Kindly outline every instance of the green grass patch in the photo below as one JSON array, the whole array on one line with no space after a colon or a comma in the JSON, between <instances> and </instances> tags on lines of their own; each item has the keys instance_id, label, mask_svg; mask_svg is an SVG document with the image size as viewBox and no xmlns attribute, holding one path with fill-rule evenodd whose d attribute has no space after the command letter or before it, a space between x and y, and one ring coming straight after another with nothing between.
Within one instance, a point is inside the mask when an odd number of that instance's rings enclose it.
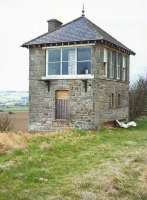
<instances>
[{"instance_id":1,"label":"green grass patch","mask_svg":"<svg viewBox=\"0 0 147 200\"><path fill-rule=\"evenodd\" d=\"M147 118L144 118L137 121L138 126L136 128L124 129L103 129L98 132L96 131L82 131L74 130L63 134L51 136L47 135L39 136L35 136L30 139L25 149L19 149L10 151L0 156L0 200L47 200L51 199L76 200L81 199L86 200L105 199L116 200L118 199L143 200L147 199L147 127Z\"/></svg>"},{"instance_id":2,"label":"green grass patch","mask_svg":"<svg viewBox=\"0 0 147 200\"><path fill-rule=\"evenodd\" d=\"M9 106L5 107L2 109L0 109L4 112L27 112L29 110L28 106Z\"/></svg>"}]
</instances>

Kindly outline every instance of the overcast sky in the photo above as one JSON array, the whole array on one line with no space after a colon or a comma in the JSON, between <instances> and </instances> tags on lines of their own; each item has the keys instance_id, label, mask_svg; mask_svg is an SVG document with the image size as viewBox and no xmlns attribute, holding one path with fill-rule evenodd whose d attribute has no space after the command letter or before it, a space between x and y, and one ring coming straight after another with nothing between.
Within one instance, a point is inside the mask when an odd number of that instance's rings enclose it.
<instances>
[{"instance_id":1,"label":"overcast sky","mask_svg":"<svg viewBox=\"0 0 147 200\"><path fill-rule=\"evenodd\" d=\"M131 56L131 80L135 80L139 74L145 74L147 71L147 0L102 0L104 1L96 0L25 0L0 0L0 90L28 90L28 71L29 67L28 62L28 49L20 47L21 44L43 33L47 32L47 20L54 18L66 23L80 16L81 16L82 4L85 3L85 16L102 28L134 51L136 52L136 56Z\"/></svg>"}]
</instances>

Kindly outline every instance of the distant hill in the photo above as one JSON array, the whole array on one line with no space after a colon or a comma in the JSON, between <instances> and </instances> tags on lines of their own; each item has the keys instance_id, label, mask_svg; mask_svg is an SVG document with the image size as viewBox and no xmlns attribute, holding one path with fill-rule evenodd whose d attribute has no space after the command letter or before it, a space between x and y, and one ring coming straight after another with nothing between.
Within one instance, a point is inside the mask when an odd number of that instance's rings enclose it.
<instances>
[{"instance_id":1,"label":"distant hill","mask_svg":"<svg viewBox=\"0 0 147 200\"><path fill-rule=\"evenodd\" d=\"M28 91L0 91L0 107L7 106L24 106L28 105Z\"/></svg>"}]
</instances>

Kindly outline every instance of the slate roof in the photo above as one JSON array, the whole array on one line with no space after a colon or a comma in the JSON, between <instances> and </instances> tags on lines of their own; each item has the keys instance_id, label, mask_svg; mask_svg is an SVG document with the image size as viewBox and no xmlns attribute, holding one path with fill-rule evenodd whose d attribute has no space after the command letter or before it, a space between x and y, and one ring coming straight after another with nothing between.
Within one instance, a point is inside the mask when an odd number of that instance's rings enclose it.
<instances>
[{"instance_id":1,"label":"slate roof","mask_svg":"<svg viewBox=\"0 0 147 200\"><path fill-rule=\"evenodd\" d=\"M64 25L60 26L60 28L50 33L48 33L48 32L32 40L23 44L22 47L28 47L34 45L38 45L47 44L45 45L51 44L55 44L67 42L71 42L98 41L105 41L115 45L117 47L119 47L127 51L131 54L135 55L135 53L130 49L121 43L106 32L99 27L93 23L88 19L84 16L82 16Z\"/></svg>"}]
</instances>

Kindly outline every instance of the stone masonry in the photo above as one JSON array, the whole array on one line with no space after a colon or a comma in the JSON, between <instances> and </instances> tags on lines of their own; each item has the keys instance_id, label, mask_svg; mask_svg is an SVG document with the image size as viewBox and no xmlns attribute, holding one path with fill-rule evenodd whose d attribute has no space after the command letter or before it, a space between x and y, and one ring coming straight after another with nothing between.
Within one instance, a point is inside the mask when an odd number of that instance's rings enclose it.
<instances>
[{"instance_id":1,"label":"stone masonry","mask_svg":"<svg viewBox=\"0 0 147 200\"><path fill-rule=\"evenodd\" d=\"M98 56L98 51L103 55L103 51L99 51L100 50L99 49L103 50L103 46L96 45L92 47L92 74L94 74L94 79L87 79L87 91L85 91L84 82L83 80L74 79L66 80L57 80L43 81L41 78L45 76L46 60L46 54L45 49L34 47L30 48L29 51L30 72L29 75L29 96L30 100L29 121L29 131L50 131L62 129L69 127L70 128L91 129L95 129L100 127L104 122L119 119L124 119L128 120L128 109L129 107L128 102L129 72L129 64L127 70L127 79L125 82L114 80L109 80L104 76L103 69L103 64L101 60L101 56L102 55ZM70 98L70 119L67 121L60 121L55 119L55 92L58 90L68 90ZM119 107L110 108L109 96L113 93L115 95L119 93L121 96L121 106Z\"/></svg>"}]
</instances>

